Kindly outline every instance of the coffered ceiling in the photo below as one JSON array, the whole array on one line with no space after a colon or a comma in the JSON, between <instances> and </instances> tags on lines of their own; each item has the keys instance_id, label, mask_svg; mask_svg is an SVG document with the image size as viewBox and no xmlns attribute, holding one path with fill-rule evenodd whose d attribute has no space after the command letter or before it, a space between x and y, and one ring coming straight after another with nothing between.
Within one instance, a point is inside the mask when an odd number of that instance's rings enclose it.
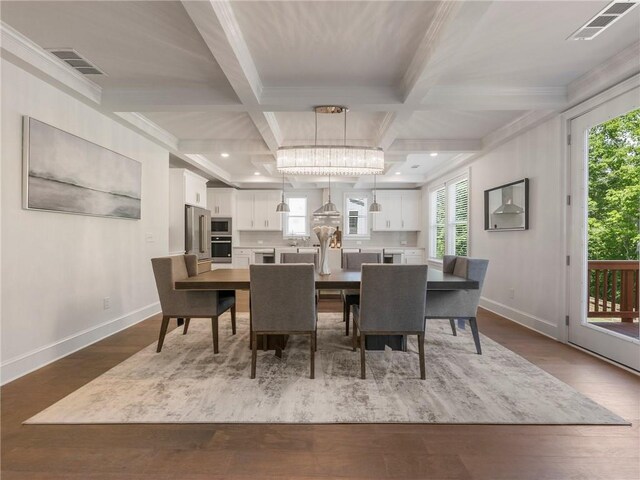
<instances>
[{"instance_id":1,"label":"coffered ceiling","mask_svg":"<svg viewBox=\"0 0 640 480\"><path fill-rule=\"evenodd\" d=\"M575 103L574 84L620 52L640 46L640 8L635 9L592 41L567 41L568 36L609 3L604 1L469 1L465 2L403 1L202 1L168 1L2 2L1 17L4 27L17 31L42 48L73 48L104 71L106 76L85 76L100 88L99 108L158 133L172 143L174 164L189 165L211 179L216 178L237 186L276 186L280 180L275 169L274 151L280 146L314 142L314 105L348 105L347 142L379 146L385 149L387 168L379 183L407 187L420 185L481 149L493 132L529 116L562 110ZM321 115L318 120L318 143L332 143L343 140L343 119ZM325 178L289 177L292 186L323 186ZM359 187L371 184L371 178L340 178Z\"/></svg>"}]
</instances>

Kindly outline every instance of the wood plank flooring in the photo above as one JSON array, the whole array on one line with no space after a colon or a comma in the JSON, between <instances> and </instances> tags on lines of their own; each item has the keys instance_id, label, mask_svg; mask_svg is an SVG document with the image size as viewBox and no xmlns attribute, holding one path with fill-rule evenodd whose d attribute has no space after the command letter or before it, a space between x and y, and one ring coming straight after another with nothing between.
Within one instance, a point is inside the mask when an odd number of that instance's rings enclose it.
<instances>
[{"instance_id":1,"label":"wood plank flooring","mask_svg":"<svg viewBox=\"0 0 640 480\"><path fill-rule=\"evenodd\" d=\"M71 479L157 480L254 479L384 478L550 480L579 479L636 480L640 479L640 379L630 373L535 333L483 310L478 318L481 331L632 422L633 426L481 426L395 425L109 425L64 426L22 425L23 421L106 371L157 339L160 317L154 317L13 382L1 388L2 480ZM322 300L319 307L324 311L342 311L338 300ZM247 310L246 294L241 296L239 310Z\"/></svg>"}]
</instances>

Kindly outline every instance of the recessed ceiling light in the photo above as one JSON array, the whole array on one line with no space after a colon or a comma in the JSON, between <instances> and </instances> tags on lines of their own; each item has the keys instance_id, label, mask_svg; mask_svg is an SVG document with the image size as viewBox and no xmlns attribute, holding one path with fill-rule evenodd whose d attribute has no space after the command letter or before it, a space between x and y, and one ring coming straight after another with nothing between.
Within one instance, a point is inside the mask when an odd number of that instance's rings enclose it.
<instances>
[{"instance_id":1,"label":"recessed ceiling light","mask_svg":"<svg viewBox=\"0 0 640 480\"><path fill-rule=\"evenodd\" d=\"M412 165L411 167L412 169L416 169L419 168L420 165L416 164L417 165Z\"/></svg>"},{"instance_id":2,"label":"recessed ceiling light","mask_svg":"<svg viewBox=\"0 0 640 480\"><path fill-rule=\"evenodd\" d=\"M224 152L219 155L224 158L227 158L231 155L228 153Z\"/></svg>"},{"instance_id":3,"label":"recessed ceiling light","mask_svg":"<svg viewBox=\"0 0 640 480\"><path fill-rule=\"evenodd\" d=\"M259 176L260 174L260 172L254 172L254 175Z\"/></svg>"},{"instance_id":4,"label":"recessed ceiling light","mask_svg":"<svg viewBox=\"0 0 640 480\"><path fill-rule=\"evenodd\" d=\"M398 171L394 173L397 175L400 175L402 173Z\"/></svg>"},{"instance_id":5,"label":"recessed ceiling light","mask_svg":"<svg viewBox=\"0 0 640 480\"><path fill-rule=\"evenodd\" d=\"M435 157L439 154L437 152L433 152L431 153L430 154L431 157Z\"/></svg>"}]
</instances>

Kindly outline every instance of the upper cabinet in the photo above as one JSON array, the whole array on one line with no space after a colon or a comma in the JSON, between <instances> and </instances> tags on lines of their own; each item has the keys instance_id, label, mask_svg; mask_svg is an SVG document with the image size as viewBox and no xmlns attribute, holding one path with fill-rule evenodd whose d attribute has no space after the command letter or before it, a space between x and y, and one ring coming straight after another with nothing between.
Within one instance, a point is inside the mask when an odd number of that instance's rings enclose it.
<instances>
[{"instance_id":1,"label":"upper cabinet","mask_svg":"<svg viewBox=\"0 0 640 480\"><path fill-rule=\"evenodd\" d=\"M282 230L282 221L281 214L276 212L276 208L281 198L281 192L276 190L242 190L237 192L236 219L236 229L241 230L275 231Z\"/></svg>"},{"instance_id":2,"label":"upper cabinet","mask_svg":"<svg viewBox=\"0 0 640 480\"><path fill-rule=\"evenodd\" d=\"M235 204L235 197L236 191L231 188L209 188L207 191L207 207L211 212L211 217L233 217Z\"/></svg>"},{"instance_id":3,"label":"upper cabinet","mask_svg":"<svg viewBox=\"0 0 640 480\"><path fill-rule=\"evenodd\" d=\"M383 190L377 192L377 201L382 205L382 211L373 215L372 226L372 231L419 231L421 228L420 216L421 208L421 191L417 190Z\"/></svg>"},{"instance_id":4,"label":"upper cabinet","mask_svg":"<svg viewBox=\"0 0 640 480\"><path fill-rule=\"evenodd\" d=\"M206 179L186 169L170 169L170 178L172 194L182 205L191 205L204 208L207 208L207 194Z\"/></svg>"}]
</instances>

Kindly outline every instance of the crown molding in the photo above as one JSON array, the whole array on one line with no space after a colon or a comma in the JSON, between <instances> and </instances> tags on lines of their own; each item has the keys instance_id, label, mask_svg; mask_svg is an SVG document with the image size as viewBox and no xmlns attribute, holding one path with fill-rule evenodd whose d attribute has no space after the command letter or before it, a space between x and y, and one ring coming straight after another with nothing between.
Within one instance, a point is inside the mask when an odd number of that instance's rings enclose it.
<instances>
[{"instance_id":1,"label":"crown molding","mask_svg":"<svg viewBox=\"0 0 640 480\"><path fill-rule=\"evenodd\" d=\"M10 61L16 59L48 76L57 82L97 104L101 103L102 91L101 87L58 59L28 38L5 23L0 21L0 44L2 57Z\"/></svg>"},{"instance_id":2,"label":"crown molding","mask_svg":"<svg viewBox=\"0 0 640 480\"><path fill-rule=\"evenodd\" d=\"M130 125L150 136L171 150L176 151L178 150L179 139L156 124L140 113L134 112L114 112L114 114L126 121Z\"/></svg>"},{"instance_id":3,"label":"crown molding","mask_svg":"<svg viewBox=\"0 0 640 480\"><path fill-rule=\"evenodd\" d=\"M574 80L569 84L567 89L569 106L573 106L598 94L610 88L640 72L640 40L627 47L597 67L591 70L582 76Z\"/></svg>"}]
</instances>

